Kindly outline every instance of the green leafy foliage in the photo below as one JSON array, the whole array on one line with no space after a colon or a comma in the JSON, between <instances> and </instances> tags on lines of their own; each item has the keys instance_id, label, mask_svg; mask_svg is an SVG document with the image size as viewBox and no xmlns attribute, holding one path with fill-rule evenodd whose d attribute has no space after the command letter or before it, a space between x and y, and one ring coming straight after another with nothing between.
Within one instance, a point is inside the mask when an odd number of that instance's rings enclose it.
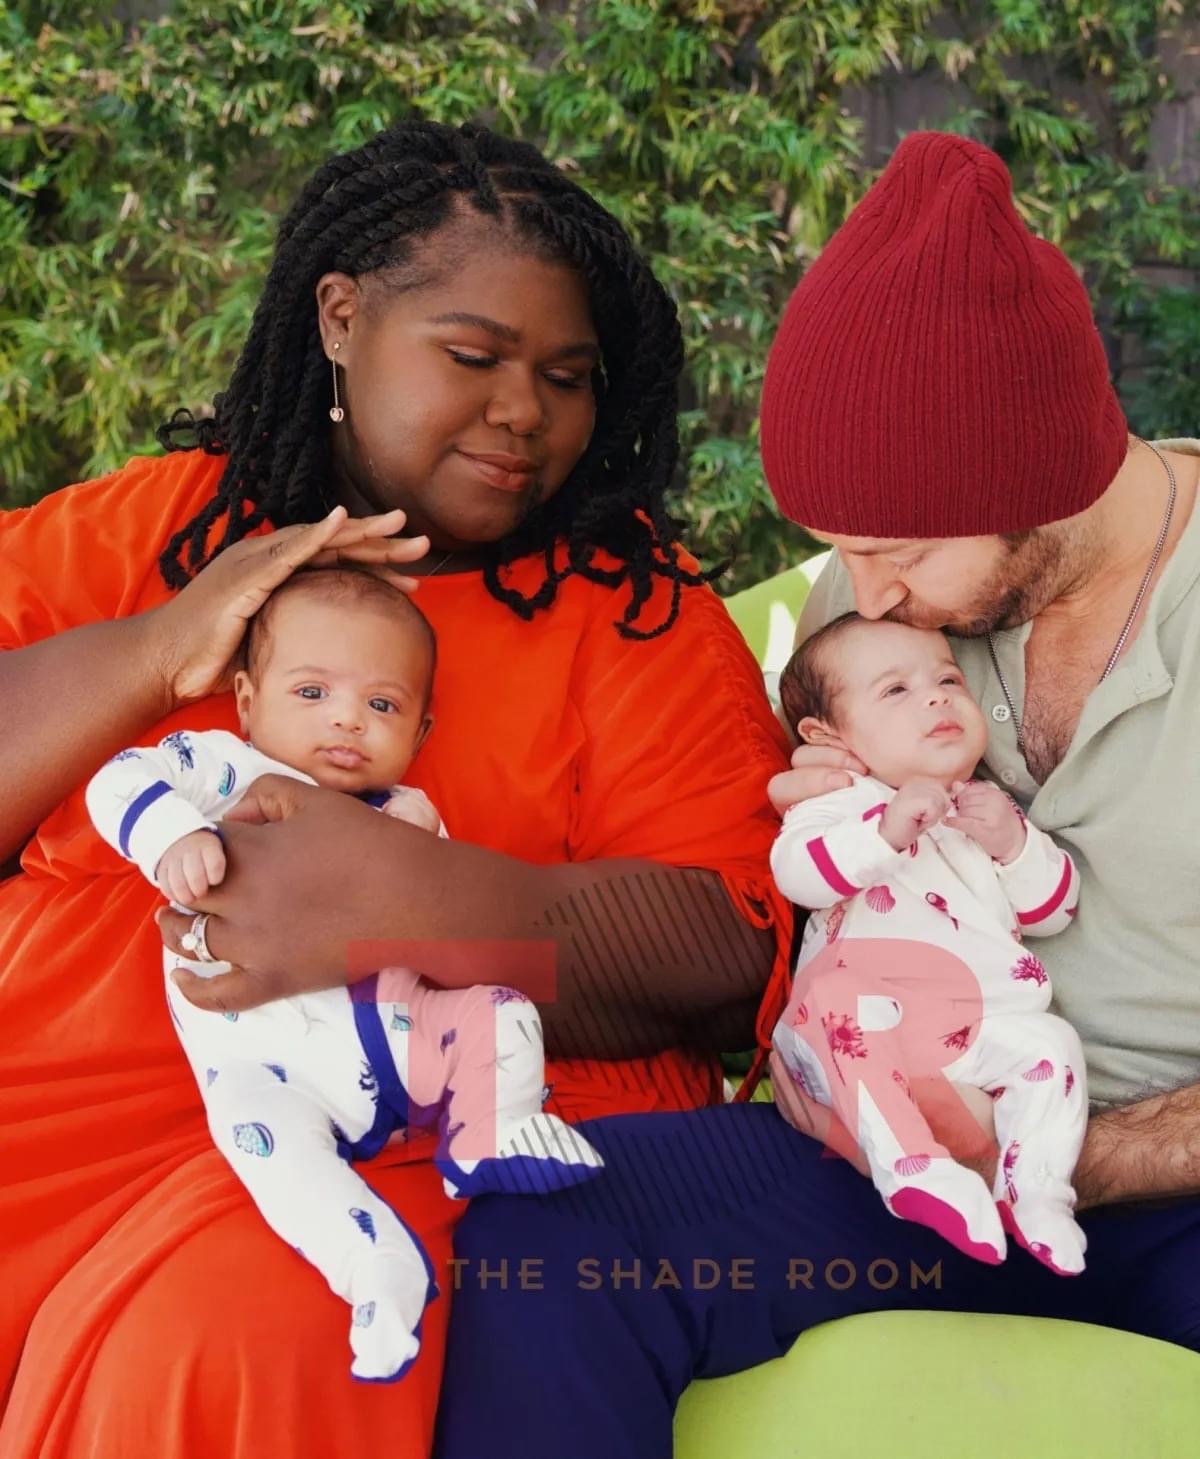
<instances>
[{"instance_id":1,"label":"green leafy foliage","mask_svg":"<svg viewBox=\"0 0 1200 1459\"><path fill-rule=\"evenodd\" d=\"M0 486L9 507L153 448L153 427L180 403L200 409L228 378L268 264L275 221L304 176L330 151L352 147L400 116L483 121L541 144L627 223L680 303L688 344L681 507L707 560L732 557L731 588L775 571L807 550L801 533L779 525L758 470L755 413L767 348L784 301L804 267L867 187L884 158L868 154L867 103L916 84L932 99L923 123L957 129L998 147L1015 173L1020 207L1033 228L1063 246L1083 271L1116 359L1133 361L1120 384L1136 430L1186 431L1200 419L1200 307L1186 271L1200 266L1196 197L1146 167L1152 118L1172 90L1158 58L1162 33L1197 12L1183 0L957 0L553 0L410 0L202 0L113 6L73 2L11 6L0 20ZM1170 289L1153 287L1153 265L1184 269Z\"/></svg>"}]
</instances>

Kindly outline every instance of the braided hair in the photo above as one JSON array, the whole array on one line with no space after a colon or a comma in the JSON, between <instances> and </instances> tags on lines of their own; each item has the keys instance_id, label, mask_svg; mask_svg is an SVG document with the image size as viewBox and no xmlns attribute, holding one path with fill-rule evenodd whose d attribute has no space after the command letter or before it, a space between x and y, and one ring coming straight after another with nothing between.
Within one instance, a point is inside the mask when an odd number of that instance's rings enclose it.
<instances>
[{"instance_id":1,"label":"braided hair","mask_svg":"<svg viewBox=\"0 0 1200 1459\"><path fill-rule=\"evenodd\" d=\"M666 511L665 496L678 461L677 388L684 353L676 308L615 217L528 144L503 138L482 128L415 121L395 125L355 151L329 159L310 180L279 227L274 259L229 387L215 398L211 419L180 409L156 434L166 450L196 448L228 457L216 495L168 544L159 561L166 585L179 589L214 557L268 519L275 527L318 520L325 512L324 486L331 473L330 374L318 327L314 287L324 273L335 270L356 277L410 267L415 249L469 207L539 254L574 267L585 282L603 361L593 373L597 417L590 441L560 490L485 552L484 579L490 593L526 621L555 601L559 584L573 574L610 587L630 584L630 600L616 629L625 637L647 639L665 632L677 618L682 588L712 580L723 568L692 573L677 560L680 523ZM528 597L503 581L505 565L540 552L546 577ZM671 581L671 600L664 622L646 629L636 624L658 577ZM224 531L209 551L212 528L224 516ZM598 565L600 551L621 564L615 568ZM556 545L566 548L557 567Z\"/></svg>"}]
</instances>

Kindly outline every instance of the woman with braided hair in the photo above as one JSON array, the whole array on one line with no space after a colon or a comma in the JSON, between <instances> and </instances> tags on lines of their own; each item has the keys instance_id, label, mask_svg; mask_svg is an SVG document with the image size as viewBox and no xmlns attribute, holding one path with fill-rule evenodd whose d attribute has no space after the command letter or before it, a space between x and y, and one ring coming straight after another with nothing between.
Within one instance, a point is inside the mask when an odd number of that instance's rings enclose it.
<instances>
[{"instance_id":1,"label":"woman with braided hair","mask_svg":"<svg viewBox=\"0 0 1200 1459\"><path fill-rule=\"evenodd\" d=\"M571 1122L614 1112L692 1108L721 1098L714 1048L747 1045L761 991L789 945L789 918L766 869L775 823L764 789L787 755L752 661L663 504L677 464L676 389L683 356L675 308L614 218L531 147L475 129L406 122L319 169L281 225L274 260L233 378L207 418L180 411L159 433L166 452L0 517L0 693L6 706L0 862L21 853L20 872L0 886L0 1109L5 1312L0 1347L8 1396L0 1452L8 1456L319 1459L371 1450L398 1459L428 1454L455 1273L448 1259L455 1217L420 1123L359 1170L425 1242L443 1295L427 1309L422 1354L402 1384L363 1388L345 1376L343 1308L308 1266L272 1236L208 1139L202 1106L162 1004L153 889L89 828L82 789L118 746L238 724L229 685L247 624L274 588L304 563L365 562L418 595L438 638L437 727L412 776L442 811L453 839L438 841L334 791L265 776L223 823L227 877L198 903L204 923L161 909L162 942L233 964L229 974L179 984L194 1004L227 1014L401 964L444 986L505 983L539 1002L547 1044L548 1110Z\"/></svg>"}]
</instances>

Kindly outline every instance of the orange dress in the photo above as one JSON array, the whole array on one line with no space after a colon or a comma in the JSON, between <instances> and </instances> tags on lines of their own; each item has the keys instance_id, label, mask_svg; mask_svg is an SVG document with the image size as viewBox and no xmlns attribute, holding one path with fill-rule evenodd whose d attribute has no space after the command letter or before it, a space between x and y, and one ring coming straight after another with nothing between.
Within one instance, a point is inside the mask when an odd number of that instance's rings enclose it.
<instances>
[{"instance_id":1,"label":"orange dress","mask_svg":"<svg viewBox=\"0 0 1200 1459\"><path fill-rule=\"evenodd\" d=\"M93 833L79 789L47 818L24 854L21 874L0 885L0 1379L8 1394L0 1441L2 1459L321 1459L360 1453L419 1459L429 1452L452 1284L445 1270L455 1215L421 1141L387 1148L364 1172L421 1235L439 1272L443 1296L427 1312L423 1353L407 1377L395 1386L356 1385L348 1378L345 1309L314 1271L268 1229L208 1138L202 1105L164 1007L155 891ZM758 670L715 594L690 589L673 630L649 642L627 642L613 628L624 596L572 577L551 610L526 623L490 596L476 573L429 579L418 596L440 639L435 728L411 775L436 803L453 835L538 864L629 856L717 871L746 918L776 927L781 970L790 939L790 912L772 887L766 860L777 823L765 800L765 781L786 763L786 744L763 695ZM167 599L156 561L165 541L212 496L223 462L199 453L136 459L111 476L54 494L32 508L0 514L0 648L17 648L82 624L139 613ZM548 1068L555 1110L571 1121L614 1112L695 1106L721 1097L715 1063L676 1052L631 1062L561 1061ZM146 744L175 729L238 728L230 695L192 705L144 732ZM96 765L79 764L81 788ZM661 584L648 619L666 598Z\"/></svg>"}]
</instances>

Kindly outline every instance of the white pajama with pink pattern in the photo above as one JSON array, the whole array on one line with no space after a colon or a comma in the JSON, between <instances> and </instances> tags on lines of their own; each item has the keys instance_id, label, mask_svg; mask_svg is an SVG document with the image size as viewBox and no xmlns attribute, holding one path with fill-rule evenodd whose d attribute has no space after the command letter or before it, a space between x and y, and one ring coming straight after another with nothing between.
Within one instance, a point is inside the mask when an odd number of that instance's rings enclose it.
<instances>
[{"instance_id":1,"label":"white pajama with pink pattern","mask_svg":"<svg viewBox=\"0 0 1200 1459\"><path fill-rule=\"evenodd\" d=\"M832 1110L860 1146L877 1188L894 1214L934 1227L961 1249L988 1262L1004 1259L1006 1230L1039 1260L1064 1275L1082 1271L1085 1238L1074 1220L1071 1180L1087 1124L1084 1054L1074 1028L1050 1012L1051 988L1044 968L1022 939L1059 932L1077 914L1078 874L1070 856L1028 822L1026 844L1014 862L1002 866L960 830L937 824L900 852L880 835L880 820L895 791L870 777L856 777L852 786L795 806L787 814L770 858L776 881L789 900L813 912L803 936L791 998L774 1031L775 1064L804 1094ZM940 1079L983 1090L991 1097L1001 1157L993 1190L936 1140L916 1101Z\"/></svg>"}]
</instances>

